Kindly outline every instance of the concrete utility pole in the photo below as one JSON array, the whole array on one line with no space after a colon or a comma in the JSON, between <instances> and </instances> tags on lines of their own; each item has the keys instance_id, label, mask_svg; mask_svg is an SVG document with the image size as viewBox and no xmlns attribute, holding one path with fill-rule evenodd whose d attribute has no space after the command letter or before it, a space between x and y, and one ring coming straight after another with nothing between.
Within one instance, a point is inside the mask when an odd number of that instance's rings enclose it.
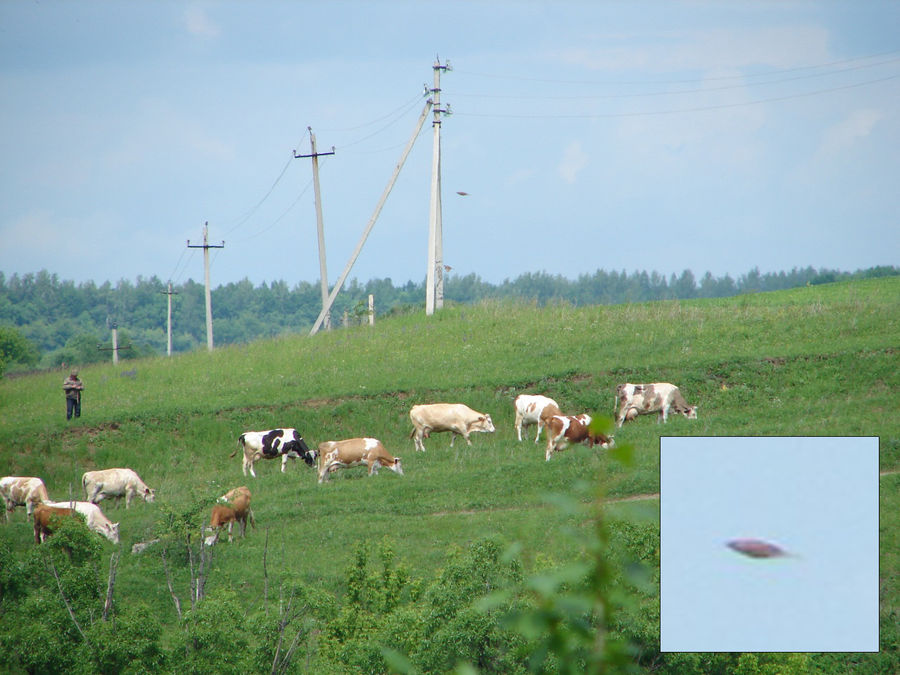
<instances>
[{"instance_id":1,"label":"concrete utility pole","mask_svg":"<svg viewBox=\"0 0 900 675\"><path fill-rule=\"evenodd\" d=\"M171 282L168 282L167 291L160 291L168 296L167 301L167 356L171 356L172 350L172 295L179 293L173 291Z\"/></svg>"},{"instance_id":2,"label":"concrete utility pole","mask_svg":"<svg viewBox=\"0 0 900 675\"><path fill-rule=\"evenodd\" d=\"M107 322L111 332L112 347L108 348L98 345L98 350L103 351L112 351L112 360L114 365L118 365L118 352L120 349L124 350L132 348L130 345L122 347L118 347L117 330L117 321L110 322L108 318Z\"/></svg>"},{"instance_id":3,"label":"concrete utility pole","mask_svg":"<svg viewBox=\"0 0 900 675\"><path fill-rule=\"evenodd\" d=\"M434 84L431 90L433 103L433 154L430 207L426 288L426 315L432 315L436 309L441 309L443 305L443 267L442 234L441 175L441 143L440 139L441 115L450 115L450 106L440 108L440 73L452 69L448 61L443 66L437 58L433 67L434 77Z\"/></svg>"},{"instance_id":4,"label":"concrete utility pole","mask_svg":"<svg viewBox=\"0 0 900 675\"><path fill-rule=\"evenodd\" d=\"M309 126L311 145L311 155L301 155L294 152L294 158L303 158L312 157L312 162L315 198L315 206L317 222L322 304L324 310L329 296L326 262L324 232L318 168L318 156L335 155L335 150L333 146L331 152L317 153L316 148L316 139ZM324 312L323 327L328 331L331 327L330 312Z\"/></svg>"},{"instance_id":5,"label":"concrete utility pole","mask_svg":"<svg viewBox=\"0 0 900 675\"><path fill-rule=\"evenodd\" d=\"M205 222L203 232L203 245L191 245L189 239L187 242L187 248L202 248L204 251L204 267L205 289L206 319L206 327L208 351L213 351L213 336L212 321L211 298L209 263L209 248L224 248L224 241L219 245L212 245L208 244L208 222Z\"/></svg>"}]
</instances>

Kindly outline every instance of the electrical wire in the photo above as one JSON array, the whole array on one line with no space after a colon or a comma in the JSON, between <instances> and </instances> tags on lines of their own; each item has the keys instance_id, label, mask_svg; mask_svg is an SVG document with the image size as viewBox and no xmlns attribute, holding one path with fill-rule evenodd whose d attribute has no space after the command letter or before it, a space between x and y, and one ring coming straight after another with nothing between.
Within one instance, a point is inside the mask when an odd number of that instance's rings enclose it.
<instances>
[{"instance_id":1,"label":"electrical wire","mask_svg":"<svg viewBox=\"0 0 900 675\"><path fill-rule=\"evenodd\" d=\"M531 78L506 74L477 73L454 68L455 73L508 81L539 82L544 83L582 85L618 85L655 84L664 85L707 82L720 80L741 79L771 75L774 72L712 77L658 80L654 81L646 80L617 80L613 81L605 80L574 80L543 78ZM900 50L891 50L889 51L855 58L810 65L775 70L774 73L786 73L821 68L825 68L898 54Z\"/></svg>"},{"instance_id":2,"label":"electrical wire","mask_svg":"<svg viewBox=\"0 0 900 675\"><path fill-rule=\"evenodd\" d=\"M456 116L491 118L542 119L590 119L639 117L699 112L731 108L747 107L767 103L803 98L852 89L897 79L900 74L831 88L735 103L731 103L683 108L650 111L615 113L555 114L515 114L506 112L500 113L474 113L455 111Z\"/></svg>"},{"instance_id":3,"label":"electrical wire","mask_svg":"<svg viewBox=\"0 0 900 675\"><path fill-rule=\"evenodd\" d=\"M712 87L663 91L604 94L590 94L574 96L515 95L470 94L453 91L449 94L453 97L518 100L562 100L560 101L636 98L666 96L686 94L706 93L774 84L778 84L806 79L836 75L857 70L893 63L900 62L900 57L875 63L855 66L836 71L800 75L779 79L775 79L758 82L742 82L737 84ZM710 78L714 80L724 78Z\"/></svg>"}]
</instances>

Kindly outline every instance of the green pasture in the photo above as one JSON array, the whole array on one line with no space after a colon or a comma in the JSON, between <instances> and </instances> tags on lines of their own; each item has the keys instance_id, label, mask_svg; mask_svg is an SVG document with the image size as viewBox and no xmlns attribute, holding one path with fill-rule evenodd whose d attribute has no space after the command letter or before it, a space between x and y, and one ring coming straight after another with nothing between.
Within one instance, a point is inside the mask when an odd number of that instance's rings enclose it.
<instances>
[{"instance_id":1,"label":"green pasture","mask_svg":"<svg viewBox=\"0 0 900 675\"><path fill-rule=\"evenodd\" d=\"M81 420L66 423L61 371L0 380L0 474L41 476L53 499L83 498L79 479L85 470L122 466L133 467L158 494L155 504L136 503L129 509L102 504L109 518L119 521L122 540L116 593L120 603L138 597L174 625L176 617L159 554L130 555L131 545L156 537L165 518L194 511L197 537L212 499L238 484L251 487L257 528L241 541L216 546L206 592L229 588L249 611L285 582L302 581L341 594L343 576L359 544L391 540L398 559L420 580L438 576L451 552L488 538L517 551L527 574L565 565L585 554L576 537L564 534L587 526L583 519L556 505L553 495L602 495L610 500L658 493L659 435L878 435L881 440L881 529L882 627L898 618L900 559L900 464L900 376L900 278L894 277L719 299L585 307L492 303L448 307L429 319L419 313L380 318L374 327L355 327L309 337L300 335L178 356L82 368L84 411ZM698 421L673 418L664 426L645 416L616 431L616 441L634 448L630 466L612 460L605 451L574 448L544 462L543 439L536 446L532 426L518 443L513 426L513 400L518 393L544 393L557 399L566 413L612 414L616 383L666 381L679 385L690 404L700 404ZM257 479L242 476L238 434L280 426L299 428L310 447L327 440L373 435L403 461L404 477L385 470L369 479L361 467L339 472L325 485L317 484L314 470L296 461L282 475L279 462L257 461ZM413 403L462 402L493 417L496 434L473 434L471 447L444 434L432 434L423 453L415 453L408 413ZM0 541L20 552L34 545L30 526L21 508L0 532ZM620 518L658 519L658 500L615 501L608 508ZM188 569L170 560L175 588L186 597Z\"/></svg>"}]
</instances>

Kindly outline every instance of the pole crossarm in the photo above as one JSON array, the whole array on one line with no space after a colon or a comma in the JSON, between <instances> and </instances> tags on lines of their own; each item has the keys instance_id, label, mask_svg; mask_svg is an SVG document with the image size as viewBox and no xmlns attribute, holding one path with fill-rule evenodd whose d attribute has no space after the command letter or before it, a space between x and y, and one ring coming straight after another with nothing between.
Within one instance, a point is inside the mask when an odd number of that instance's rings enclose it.
<instances>
[{"instance_id":1,"label":"pole crossarm","mask_svg":"<svg viewBox=\"0 0 900 675\"><path fill-rule=\"evenodd\" d=\"M414 144L428 114L432 110L433 103L432 99L428 99L417 122L416 126L406 145L390 179L372 215L369 220L358 244L341 275L335 284L327 299L326 303L315 322L310 332L310 336L316 334L320 328L336 297L343 285L374 225Z\"/></svg>"}]
</instances>

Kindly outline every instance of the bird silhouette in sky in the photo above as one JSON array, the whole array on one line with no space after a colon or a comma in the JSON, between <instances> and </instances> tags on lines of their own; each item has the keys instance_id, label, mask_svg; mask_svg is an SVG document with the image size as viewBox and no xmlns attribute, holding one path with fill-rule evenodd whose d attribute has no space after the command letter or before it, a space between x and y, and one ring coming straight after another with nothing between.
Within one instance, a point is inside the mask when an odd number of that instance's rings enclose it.
<instances>
[{"instance_id":1,"label":"bird silhouette in sky","mask_svg":"<svg viewBox=\"0 0 900 675\"><path fill-rule=\"evenodd\" d=\"M767 558L786 557L791 555L776 545L762 540L751 538L741 538L727 542L727 546L733 550L746 556L754 558Z\"/></svg>"},{"instance_id":2,"label":"bird silhouette in sky","mask_svg":"<svg viewBox=\"0 0 900 675\"><path fill-rule=\"evenodd\" d=\"M457 191L456 193L461 196L468 196L469 193L468 193L464 191Z\"/></svg>"}]
</instances>

